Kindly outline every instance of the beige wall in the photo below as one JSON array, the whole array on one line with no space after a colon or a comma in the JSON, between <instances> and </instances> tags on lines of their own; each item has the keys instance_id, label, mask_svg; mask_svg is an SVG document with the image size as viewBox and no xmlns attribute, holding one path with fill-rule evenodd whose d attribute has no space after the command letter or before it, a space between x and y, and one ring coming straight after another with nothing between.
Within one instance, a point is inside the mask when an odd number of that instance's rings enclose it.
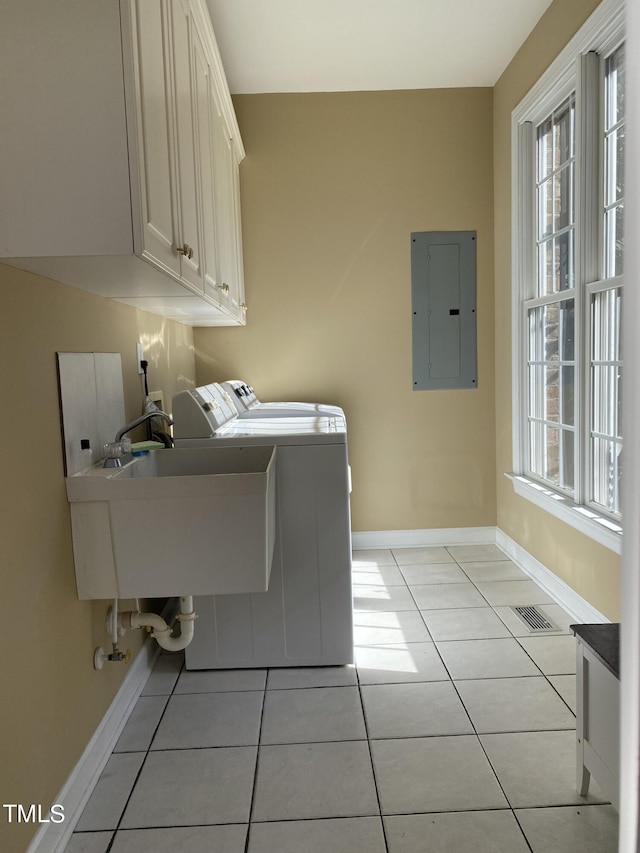
<instances>
[{"instance_id":1,"label":"beige wall","mask_svg":"<svg viewBox=\"0 0 640 853\"><path fill-rule=\"evenodd\" d=\"M307 399L339 404L346 409L353 480L352 510L354 530L411 529L495 525L493 329L492 90L488 89L445 90L239 96L234 101L247 156L241 167L243 229L248 323L242 329L199 329L195 330L197 382L201 383L235 377L250 381L263 399ZM412 230L478 230L478 334L479 386L477 390L412 392L410 238Z\"/></svg>"},{"instance_id":2,"label":"beige wall","mask_svg":"<svg viewBox=\"0 0 640 853\"><path fill-rule=\"evenodd\" d=\"M2 378L2 488L0 492L0 572L3 603L2 700L0 704L0 754L2 758L2 803L42 804L44 809L50 806L106 712L127 671L126 664L109 664L99 673L92 666L94 646L110 644L103 625L108 603L77 601L68 506L65 491L55 355L57 351L120 351L122 356L127 418L140 414L141 386L135 370L135 342L145 343L152 388L164 390L166 399L195 380L192 329L0 264L0 374ZM0 817L0 851L24 851L35 828L33 824L8 824L4 808ZM140 646L139 632L131 632L123 642L135 653Z\"/></svg>"},{"instance_id":3,"label":"beige wall","mask_svg":"<svg viewBox=\"0 0 640 853\"><path fill-rule=\"evenodd\" d=\"M619 619L619 557L514 493L511 483L502 474L512 469L511 407L511 274L510 233L511 229L510 132L511 112L596 7L598 0L555 0L498 82L494 90L495 251L496 296L495 351L496 377L496 435L498 526L611 620Z\"/></svg>"}]
</instances>

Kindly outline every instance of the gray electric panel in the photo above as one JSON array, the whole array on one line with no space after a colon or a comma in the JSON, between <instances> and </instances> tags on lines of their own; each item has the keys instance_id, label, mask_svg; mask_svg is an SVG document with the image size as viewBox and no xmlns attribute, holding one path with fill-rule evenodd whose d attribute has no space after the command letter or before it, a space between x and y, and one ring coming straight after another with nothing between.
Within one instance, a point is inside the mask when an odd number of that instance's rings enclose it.
<instances>
[{"instance_id":1,"label":"gray electric panel","mask_svg":"<svg viewBox=\"0 0 640 853\"><path fill-rule=\"evenodd\" d=\"M421 390L477 388L476 275L476 231L452 231L448 232L414 232L411 237L413 390Z\"/></svg>"}]
</instances>

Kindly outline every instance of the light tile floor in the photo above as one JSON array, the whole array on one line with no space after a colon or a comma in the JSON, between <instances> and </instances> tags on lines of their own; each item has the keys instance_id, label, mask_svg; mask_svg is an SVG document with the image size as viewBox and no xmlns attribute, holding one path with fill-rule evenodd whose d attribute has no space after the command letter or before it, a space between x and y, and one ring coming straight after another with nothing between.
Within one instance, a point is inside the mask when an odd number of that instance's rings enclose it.
<instances>
[{"instance_id":1,"label":"light tile floor","mask_svg":"<svg viewBox=\"0 0 640 853\"><path fill-rule=\"evenodd\" d=\"M66 853L283 853L570 853L614 853L617 849L617 813L601 799L595 782L585 799L575 791L575 641L568 630L569 616L493 545L354 551L355 667L186 672L181 655L161 655L68 845ZM560 629L555 635L531 636L509 608L517 604L536 604Z\"/></svg>"}]
</instances>

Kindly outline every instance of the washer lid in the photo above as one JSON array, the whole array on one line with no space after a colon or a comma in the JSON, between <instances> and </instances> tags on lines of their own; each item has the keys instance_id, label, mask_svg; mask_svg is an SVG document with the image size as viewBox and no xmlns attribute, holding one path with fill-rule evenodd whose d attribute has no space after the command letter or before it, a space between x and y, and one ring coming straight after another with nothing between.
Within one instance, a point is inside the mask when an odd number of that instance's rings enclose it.
<instances>
[{"instance_id":1,"label":"washer lid","mask_svg":"<svg viewBox=\"0 0 640 853\"><path fill-rule=\"evenodd\" d=\"M240 380L228 380L222 383L222 388L228 393L231 398L240 418L277 417L323 417L340 416L344 418L344 411L339 407L334 405L311 402L286 401L262 402L258 399L252 386Z\"/></svg>"}]
</instances>

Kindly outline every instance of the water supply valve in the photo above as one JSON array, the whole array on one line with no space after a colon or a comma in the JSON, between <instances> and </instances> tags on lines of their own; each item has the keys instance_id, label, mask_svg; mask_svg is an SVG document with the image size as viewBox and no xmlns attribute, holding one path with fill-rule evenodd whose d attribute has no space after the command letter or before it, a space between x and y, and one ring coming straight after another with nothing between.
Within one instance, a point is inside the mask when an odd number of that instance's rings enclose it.
<instances>
[{"instance_id":1,"label":"water supply valve","mask_svg":"<svg viewBox=\"0 0 640 853\"><path fill-rule=\"evenodd\" d=\"M124 661L127 665L131 659L131 650L128 648L126 652L122 652L117 646L114 646L113 651L107 655L102 647L97 647L94 652L94 669L101 671L106 661L115 662L120 662Z\"/></svg>"}]
</instances>

